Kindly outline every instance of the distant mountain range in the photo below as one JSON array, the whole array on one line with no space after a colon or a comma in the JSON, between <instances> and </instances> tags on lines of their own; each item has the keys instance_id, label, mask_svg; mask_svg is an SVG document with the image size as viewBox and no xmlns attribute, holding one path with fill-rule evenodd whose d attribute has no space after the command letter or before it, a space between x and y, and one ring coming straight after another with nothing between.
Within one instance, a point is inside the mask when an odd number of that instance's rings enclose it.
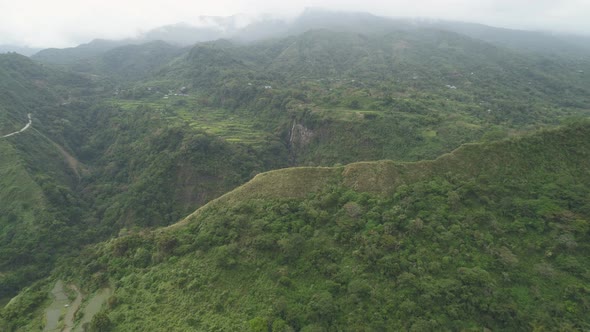
<instances>
[{"instance_id":1,"label":"distant mountain range","mask_svg":"<svg viewBox=\"0 0 590 332\"><path fill-rule=\"evenodd\" d=\"M552 54L570 54L579 55L590 50L590 37L574 35L555 34L546 32L513 30L488 26L474 23L454 22L449 21L382 17L367 13L347 12L336 12L317 9L308 9L292 21L276 19L268 17L252 21L248 24L243 24L249 19L239 16L222 17L202 16L197 24L181 23L164 26L150 30L136 37L122 40L111 40L97 39L76 47L59 49L53 48L42 50L24 47L0 45L0 53L9 51L23 54L28 56L32 55L35 60L49 63L64 64L102 54L116 47L132 44L139 44L152 41L162 41L179 46L188 46L196 43L224 39L230 39L239 42L250 42L299 34L312 29L325 29L364 34L385 33L392 30L407 30L423 28L431 28L454 32L501 46L519 50L541 52Z\"/></svg>"},{"instance_id":2,"label":"distant mountain range","mask_svg":"<svg viewBox=\"0 0 590 332\"><path fill-rule=\"evenodd\" d=\"M25 46L12 45L8 44L2 44L4 45L0 45L0 54L5 53L13 52L21 54L26 56L30 56L42 50L41 48L33 48Z\"/></svg>"}]
</instances>

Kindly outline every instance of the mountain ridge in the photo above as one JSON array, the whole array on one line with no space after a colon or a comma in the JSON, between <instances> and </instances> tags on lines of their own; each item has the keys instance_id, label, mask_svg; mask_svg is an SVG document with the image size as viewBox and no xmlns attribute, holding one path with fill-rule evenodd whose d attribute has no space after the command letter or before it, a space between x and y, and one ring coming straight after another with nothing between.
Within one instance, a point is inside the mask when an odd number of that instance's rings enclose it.
<instances>
[{"instance_id":1,"label":"mountain ridge","mask_svg":"<svg viewBox=\"0 0 590 332\"><path fill-rule=\"evenodd\" d=\"M432 28L450 31L471 37L484 40L490 43L520 51L571 56L580 56L588 51L587 43L590 37L570 34L554 34L545 32L500 28L476 23L389 17L384 17L364 12L331 11L318 8L308 8L293 20L284 20L273 18L256 19L242 27L238 22L240 18L235 16L221 17L203 17L199 20L210 23L193 25L184 22L158 27L143 33L137 37L120 40L105 40L97 39L75 47L61 49L49 48L33 54L32 58L39 61L56 64L66 64L100 55L113 48L130 44L139 44L160 40L182 47L220 39L232 39L237 42L246 43L295 36L310 30L325 29L344 32L355 32L365 34L378 34L393 31L405 31L420 28ZM556 43L562 46L558 48L548 46Z\"/></svg>"},{"instance_id":2,"label":"mountain ridge","mask_svg":"<svg viewBox=\"0 0 590 332\"><path fill-rule=\"evenodd\" d=\"M334 326L381 329L485 328L510 329L534 326L549 328L586 326L587 318L576 314L588 308L583 295L577 297L571 292L583 292L588 265L583 258L588 249L586 243L590 205L583 200L590 195L586 187L590 182L590 122L585 122L498 142L466 145L435 160L414 163L372 162L333 168L296 168L268 172L204 207L175 226L120 237L87 249L76 266L63 267L62 274L94 290L110 280L116 284L112 300L102 311L115 331L148 328L175 331L207 329L283 330L328 330ZM291 186L305 175L304 183L325 182L300 193L301 186ZM573 313L564 306L552 306L552 301L565 296ZM371 320L358 319L378 308L384 309ZM184 316L184 311L199 312L197 318ZM551 306L560 319L546 313ZM158 302L157 311L147 310ZM386 185L375 189L375 181ZM176 317L163 323L163 317Z\"/></svg>"},{"instance_id":3,"label":"mountain ridge","mask_svg":"<svg viewBox=\"0 0 590 332\"><path fill-rule=\"evenodd\" d=\"M435 159L413 162L398 162L391 160L356 162L344 166L332 167L293 167L265 172L257 175L253 179L203 206L179 222L168 227L174 228L186 224L211 206L219 204L235 204L235 200L240 200L277 198L300 199L334 182L336 177L345 186L354 190L385 195L391 194L401 185L431 176L436 173L448 172L465 162L461 158L473 158L470 162L478 164L482 167L493 165L497 172L502 172L501 168L513 169L510 164L510 158L500 158L507 162L503 166L498 165L498 156L503 154L503 150L509 150L529 141L542 140L547 142L546 149L553 141L550 137L554 135L570 135L576 137L576 141L581 142L586 138L590 139L590 121L586 120L575 126L556 128L495 142L479 143L465 143L451 152L443 154ZM544 153L554 154L558 152L565 153L581 154L585 157L590 157L590 149L580 150L580 146L566 143ZM473 151L491 150L493 157L477 155L472 157ZM500 175L480 170L471 172L467 177L473 177L481 172L491 177ZM542 164L531 164L523 168L533 171ZM465 170L454 171L457 176ZM590 170L584 166L580 166L580 170ZM566 159L555 156L555 160ZM590 168L590 161L586 164Z\"/></svg>"},{"instance_id":4,"label":"mountain ridge","mask_svg":"<svg viewBox=\"0 0 590 332\"><path fill-rule=\"evenodd\" d=\"M60 65L47 64L15 54L0 55L0 133L19 131L30 112L34 125L26 131L1 141L0 182L0 304L0 330L32 331L44 329L48 290L58 279L89 294L102 288L104 306L75 323L96 330L132 331L249 330L253 331L410 330L521 330L536 325L551 330L585 329L589 323L583 313L590 311L587 295L590 216L589 129L590 63L583 47L550 53L545 46L563 47L559 38L539 39L516 50L504 44L506 35L492 35L493 42L433 26L436 22L402 22L393 30L382 29L391 22L361 14L347 14L338 22L334 13L320 13L298 26L317 27L295 35L253 42L219 39L184 48L161 41L119 46L103 41L55 56ZM330 25L351 22L347 32L330 29ZM87 295L81 308L94 307L93 296ZM517 44L529 35L517 34L510 42Z\"/></svg>"}]
</instances>

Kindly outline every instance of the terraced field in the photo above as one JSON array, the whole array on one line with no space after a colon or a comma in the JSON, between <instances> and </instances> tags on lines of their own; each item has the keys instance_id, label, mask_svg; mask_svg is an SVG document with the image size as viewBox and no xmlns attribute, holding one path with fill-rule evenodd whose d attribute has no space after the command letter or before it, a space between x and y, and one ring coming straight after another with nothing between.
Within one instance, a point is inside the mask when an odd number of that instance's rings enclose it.
<instances>
[{"instance_id":1,"label":"terraced field","mask_svg":"<svg viewBox=\"0 0 590 332\"><path fill-rule=\"evenodd\" d=\"M51 295L53 299L52 303L45 309L45 326L43 331L51 332L54 331L70 331L72 326L74 325L74 316L80 304L82 297L76 286L72 285L69 286L70 290L76 293L76 299L72 302L68 297L66 288L62 280L58 280L51 291Z\"/></svg>"},{"instance_id":2,"label":"terraced field","mask_svg":"<svg viewBox=\"0 0 590 332\"><path fill-rule=\"evenodd\" d=\"M125 110L134 110L138 107L148 107L159 113L166 119L173 123L187 123L194 128L222 138L229 142L235 142L253 145L262 143L267 133L259 128L260 127L254 119L248 114L238 112L232 113L228 111L220 109L196 106L197 102L193 97L175 96L170 99L166 99L147 101L125 100L116 99L111 101L111 104L118 106Z\"/></svg>"},{"instance_id":3,"label":"terraced field","mask_svg":"<svg viewBox=\"0 0 590 332\"><path fill-rule=\"evenodd\" d=\"M313 111L325 118L343 121L356 121L366 119L376 119L381 112L372 110L358 110L343 108L319 108Z\"/></svg>"},{"instance_id":4,"label":"terraced field","mask_svg":"<svg viewBox=\"0 0 590 332\"><path fill-rule=\"evenodd\" d=\"M85 306L82 308L81 319L73 330L75 332L82 332L86 330L87 325L91 322L93 317L100 311L103 305L112 294L112 289L108 288L103 288L89 298Z\"/></svg>"}]
</instances>

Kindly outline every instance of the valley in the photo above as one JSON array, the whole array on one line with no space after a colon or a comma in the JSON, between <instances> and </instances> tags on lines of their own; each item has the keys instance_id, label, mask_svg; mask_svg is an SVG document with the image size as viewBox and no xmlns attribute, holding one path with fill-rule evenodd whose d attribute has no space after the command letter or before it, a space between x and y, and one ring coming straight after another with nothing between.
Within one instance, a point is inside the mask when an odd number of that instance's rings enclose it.
<instances>
[{"instance_id":1,"label":"valley","mask_svg":"<svg viewBox=\"0 0 590 332\"><path fill-rule=\"evenodd\" d=\"M587 330L590 326L589 250L590 204L590 53L573 39L450 22L409 22L369 15L310 11L259 39L254 26L185 45L166 40L98 40L72 48L43 50L29 57L13 53L0 55L0 228L0 331L282 331Z\"/></svg>"}]
</instances>

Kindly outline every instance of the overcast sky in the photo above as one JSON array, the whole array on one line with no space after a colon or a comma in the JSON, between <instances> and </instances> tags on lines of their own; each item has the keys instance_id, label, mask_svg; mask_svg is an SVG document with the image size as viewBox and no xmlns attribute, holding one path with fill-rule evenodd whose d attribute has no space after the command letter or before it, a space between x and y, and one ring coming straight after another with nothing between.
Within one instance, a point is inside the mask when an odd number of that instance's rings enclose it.
<instances>
[{"instance_id":1,"label":"overcast sky","mask_svg":"<svg viewBox=\"0 0 590 332\"><path fill-rule=\"evenodd\" d=\"M168 0L164 1L142 0L0 0L0 44L27 45L35 47L63 47L72 46L98 38L116 39L135 36L141 31L168 24L180 22L194 23L200 15L228 16L238 13L246 14L250 17L265 13L281 17L292 17L302 12L305 7L315 7L351 11L364 11L382 16L438 18L474 22L510 28L545 30L590 34L590 0L362 0L248 0Z\"/></svg>"}]
</instances>

